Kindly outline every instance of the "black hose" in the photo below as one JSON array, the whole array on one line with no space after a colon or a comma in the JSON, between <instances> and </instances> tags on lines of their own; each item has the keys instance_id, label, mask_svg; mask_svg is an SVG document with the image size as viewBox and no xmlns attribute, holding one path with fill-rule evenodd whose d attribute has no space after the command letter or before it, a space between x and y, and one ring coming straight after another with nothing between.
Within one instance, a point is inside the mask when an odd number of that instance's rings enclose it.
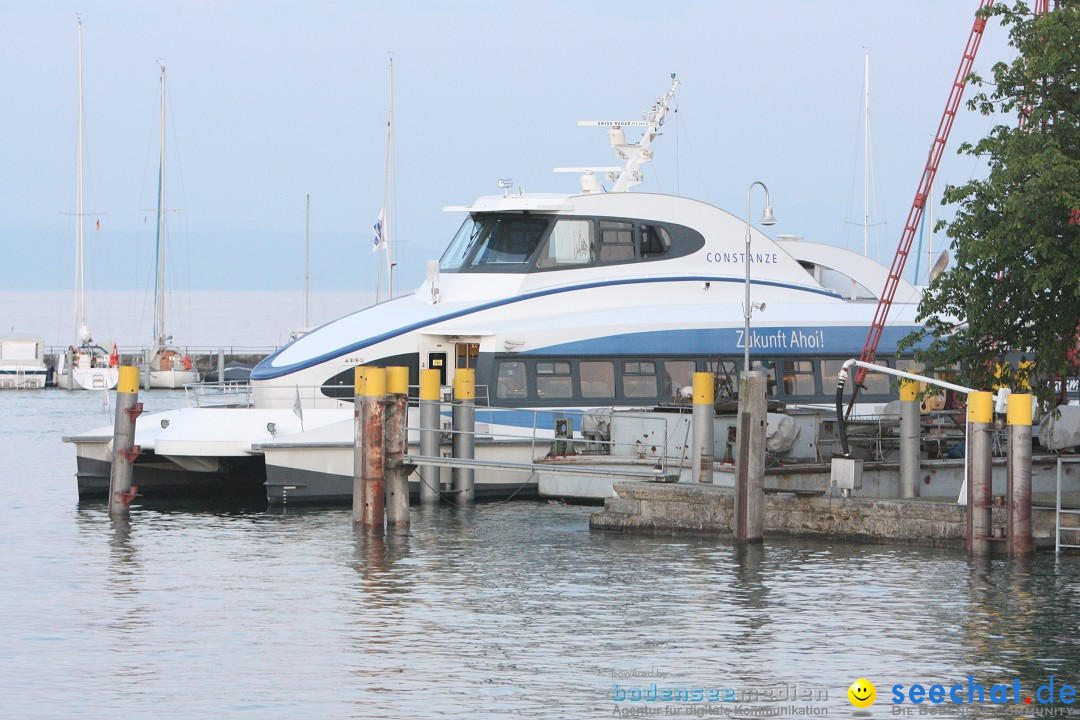
<instances>
[{"instance_id":1,"label":"black hose","mask_svg":"<svg viewBox=\"0 0 1080 720\"><path fill-rule=\"evenodd\" d=\"M847 369L841 368L838 377L836 396L836 409L839 433L841 441L844 457L850 457L849 448L846 433L845 419L843 409L843 391L847 376Z\"/></svg>"}]
</instances>

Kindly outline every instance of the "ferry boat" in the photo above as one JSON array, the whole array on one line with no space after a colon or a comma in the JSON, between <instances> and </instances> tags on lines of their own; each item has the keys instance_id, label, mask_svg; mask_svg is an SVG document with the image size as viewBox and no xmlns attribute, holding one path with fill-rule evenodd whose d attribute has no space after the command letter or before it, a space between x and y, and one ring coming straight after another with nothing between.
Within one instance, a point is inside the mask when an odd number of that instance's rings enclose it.
<instances>
[{"instance_id":1,"label":"ferry boat","mask_svg":"<svg viewBox=\"0 0 1080 720\"><path fill-rule=\"evenodd\" d=\"M146 457L136 464L136 485L141 464L168 463L185 470L225 474L238 463L262 466L270 502L319 501L351 498L353 377L356 366L407 366L414 387L422 369L438 369L443 385L450 385L457 368L475 368L478 388L478 419L493 436L531 436L538 414L590 408L648 408L681 398L695 371L717 372L721 396L734 390L748 344L752 367L770 372L769 397L781 403L829 406L841 363L860 354L889 269L865 256L831 245L769 237L738 216L704 202L683 197L630 191L642 182L641 166L651 159L679 81L673 78L671 87L638 121L586 123L603 127L621 166L562 169L580 172L581 192L563 195L514 192L510 182L500 181L502 193L449 209L466 215L439 262L429 262L426 281L413 293L350 314L299 337L258 364L251 374L252 407L241 409L192 408L139 418L136 439ZM897 342L915 328L920 290L902 280L878 352L884 362L908 366L911 359L894 359ZM68 439L78 445L81 496L107 488L108 428ZM522 491L523 477L481 471L476 480L477 497ZM859 401L879 407L894 397L886 377L869 375ZM531 452L531 444L477 443L477 458ZM744 331L748 263L753 312L750 333ZM640 141L627 142L626 127L642 127Z\"/></svg>"}]
</instances>

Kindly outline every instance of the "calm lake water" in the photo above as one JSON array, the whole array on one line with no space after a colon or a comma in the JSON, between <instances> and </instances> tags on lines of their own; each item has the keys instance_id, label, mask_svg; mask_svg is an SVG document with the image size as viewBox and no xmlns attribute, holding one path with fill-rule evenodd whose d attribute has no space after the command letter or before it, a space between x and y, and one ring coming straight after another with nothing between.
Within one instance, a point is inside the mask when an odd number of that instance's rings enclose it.
<instances>
[{"instance_id":1,"label":"calm lake water","mask_svg":"<svg viewBox=\"0 0 1080 720\"><path fill-rule=\"evenodd\" d=\"M650 711L655 714L797 717L801 707L819 717L853 717L846 688L862 676L878 686L872 717L892 716L891 686L967 683L969 674L986 688L1019 680L1025 697L1054 677L1055 687L1080 683L1080 559L1042 555L1028 564L972 563L960 552L897 547L773 540L741 552L724 540L643 538L588 530L589 509L530 501L414 510L409 531L371 540L352 530L348 508L269 510L259 501L232 507L135 506L130 524L110 522L104 504L76 501L74 450L60 436L112 422L99 394L48 390L0 393L0 451L4 502L0 524L0 716L47 718L606 718ZM906 706L939 717L1007 717L1003 707ZM700 691L701 702L633 701L633 693ZM143 392L148 411L182 405L182 392ZM1038 704L1009 707L1034 718Z\"/></svg>"}]
</instances>

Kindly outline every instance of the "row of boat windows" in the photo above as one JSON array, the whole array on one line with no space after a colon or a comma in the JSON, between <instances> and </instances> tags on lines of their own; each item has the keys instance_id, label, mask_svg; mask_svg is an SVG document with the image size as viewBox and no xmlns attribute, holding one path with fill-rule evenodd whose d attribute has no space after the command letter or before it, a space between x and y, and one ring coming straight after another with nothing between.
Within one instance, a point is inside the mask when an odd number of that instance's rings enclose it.
<instances>
[{"instance_id":1,"label":"row of boat windows","mask_svg":"<svg viewBox=\"0 0 1080 720\"><path fill-rule=\"evenodd\" d=\"M686 255L704 246L704 237L689 228L668 223L642 222L630 219L540 216L504 213L480 213L466 219L440 261L440 270L454 272L491 272L514 273L542 270L570 269L599 265L606 265Z\"/></svg>"},{"instance_id":2,"label":"row of boat windows","mask_svg":"<svg viewBox=\"0 0 1080 720\"><path fill-rule=\"evenodd\" d=\"M741 363L734 360L698 359L663 360L627 359L515 359L496 359L494 396L498 400L507 401L584 399L592 401L643 400L666 402L677 398L681 390L692 387L694 372L708 371L718 375L721 391L726 385L734 392ZM797 400L819 400L833 395L844 359L765 359L750 362L753 369L769 373L768 392L769 397ZM865 377L863 397L890 395L890 377L872 372ZM902 369L911 369L913 361L900 359L891 364Z\"/></svg>"}]
</instances>

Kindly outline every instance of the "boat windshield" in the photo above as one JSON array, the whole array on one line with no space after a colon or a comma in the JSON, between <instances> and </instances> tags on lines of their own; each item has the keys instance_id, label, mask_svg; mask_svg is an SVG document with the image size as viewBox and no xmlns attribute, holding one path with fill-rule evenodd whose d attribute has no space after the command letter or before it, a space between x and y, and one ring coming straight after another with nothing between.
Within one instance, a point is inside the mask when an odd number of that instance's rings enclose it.
<instances>
[{"instance_id":1,"label":"boat windshield","mask_svg":"<svg viewBox=\"0 0 1080 720\"><path fill-rule=\"evenodd\" d=\"M549 219L512 215L485 215L467 217L440 261L440 268L448 272L468 268L485 269L497 272L520 272L525 269L550 224Z\"/></svg>"}]
</instances>

